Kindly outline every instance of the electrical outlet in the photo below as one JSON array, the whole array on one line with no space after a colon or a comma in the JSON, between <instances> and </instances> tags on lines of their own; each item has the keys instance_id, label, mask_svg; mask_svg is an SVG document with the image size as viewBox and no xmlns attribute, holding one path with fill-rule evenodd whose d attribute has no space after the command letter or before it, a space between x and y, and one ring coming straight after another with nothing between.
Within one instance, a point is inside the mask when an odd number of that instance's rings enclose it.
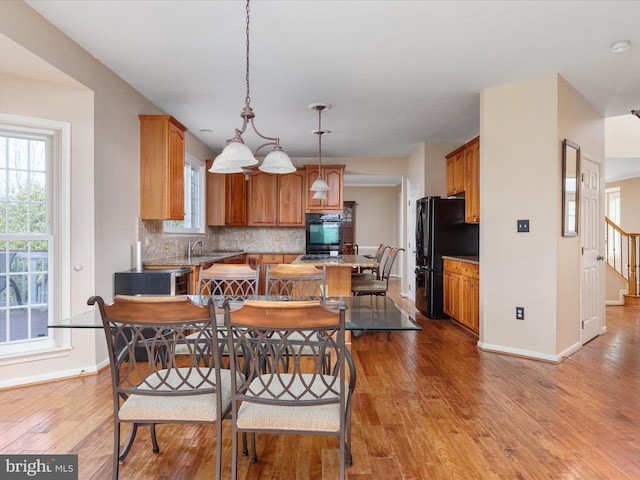
<instances>
[{"instance_id":1,"label":"electrical outlet","mask_svg":"<svg viewBox=\"0 0 640 480\"><path fill-rule=\"evenodd\" d=\"M521 220L517 220L517 232L529 232L529 221L528 219L525 219Z\"/></svg>"},{"instance_id":2,"label":"electrical outlet","mask_svg":"<svg viewBox=\"0 0 640 480\"><path fill-rule=\"evenodd\" d=\"M524 320L524 307L516 307L516 319L519 320Z\"/></svg>"}]
</instances>

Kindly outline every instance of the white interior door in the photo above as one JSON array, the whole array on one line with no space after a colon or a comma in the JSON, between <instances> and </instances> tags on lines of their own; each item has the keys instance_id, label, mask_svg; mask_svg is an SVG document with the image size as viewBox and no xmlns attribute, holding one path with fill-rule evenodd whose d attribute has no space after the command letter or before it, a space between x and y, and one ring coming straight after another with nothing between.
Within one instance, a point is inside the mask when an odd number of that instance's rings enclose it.
<instances>
[{"instance_id":1,"label":"white interior door","mask_svg":"<svg viewBox=\"0 0 640 480\"><path fill-rule=\"evenodd\" d=\"M584 344L601 333L603 325L604 306L603 277L603 242L601 226L604 218L601 212L601 195L600 164L584 154L581 158L581 166L582 178L580 199L581 221L581 243L582 247L581 268L582 273L581 278L581 342Z\"/></svg>"}]
</instances>

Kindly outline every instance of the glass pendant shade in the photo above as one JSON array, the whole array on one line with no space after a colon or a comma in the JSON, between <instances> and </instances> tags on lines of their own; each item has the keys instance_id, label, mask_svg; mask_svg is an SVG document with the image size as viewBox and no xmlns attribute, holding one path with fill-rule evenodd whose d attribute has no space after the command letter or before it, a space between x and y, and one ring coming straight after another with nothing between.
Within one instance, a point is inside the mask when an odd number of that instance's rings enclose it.
<instances>
[{"instance_id":1,"label":"glass pendant shade","mask_svg":"<svg viewBox=\"0 0 640 480\"><path fill-rule=\"evenodd\" d=\"M241 173L243 167L250 167L255 165L259 162L254 156L250 149L244 143L237 141L232 141L227 144L223 150L215 159L208 172L217 173Z\"/></svg>"},{"instance_id":2,"label":"glass pendant shade","mask_svg":"<svg viewBox=\"0 0 640 480\"><path fill-rule=\"evenodd\" d=\"M295 172L296 168L293 164L290 158L282 149L274 148L265 158L262 163L258 168L259 170L267 173L284 174Z\"/></svg>"},{"instance_id":3,"label":"glass pendant shade","mask_svg":"<svg viewBox=\"0 0 640 480\"><path fill-rule=\"evenodd\" d=\"M311 191L318 192L324 192L330 190L330 188L326 182L325 182L321 176L318 176L316 180L315 180L310 188ZM312 198L316 198L315 196ZM326 194L325 197L323 198L326 198Z\"/></svg>"},{"instance_id":4,"label":"glass pendant shade","mask_svg":"<svg viewBox=\"0 0 640 480\"><path fill-rule=\"evenodd\" d=\"M314 199L321 200L325 200L327 199L327 195L326 191L316 191L312 197Z\"/></svg>"}]
</instances>

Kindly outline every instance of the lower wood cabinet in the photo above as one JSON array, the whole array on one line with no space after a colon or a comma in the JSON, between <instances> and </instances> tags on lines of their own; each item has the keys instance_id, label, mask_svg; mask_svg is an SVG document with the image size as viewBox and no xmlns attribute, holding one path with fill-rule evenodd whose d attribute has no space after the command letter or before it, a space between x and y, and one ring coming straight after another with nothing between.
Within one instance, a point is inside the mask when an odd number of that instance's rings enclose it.
<instances>
[{"instance_id":1,"label":"lower wood cabinet","mask_svg":"<svg viewBox=\"0 0 640 480\"><path fill-rule=\"evenodd\" d=\"M467 262L460 260L445 259L443 273L444 286L443 293L443 310L449 316L476 333L479 333L479 265L474 263Z\"/></svg>"},{"instance_id":2,"label":"lower wood cabinet","mask_svg":"<svg viewBox=\"0 0 640 480\"><path fill-rule=\"evenodd\" d=\"M246 254L246 261L253 269L260 264L260 273L258 290L260 295L264 295L266 290L266 264L279 264L283 263L288 264L297 258L300 254L284 254L278 253L276 254Z\"/></svg>"}]
</instances>

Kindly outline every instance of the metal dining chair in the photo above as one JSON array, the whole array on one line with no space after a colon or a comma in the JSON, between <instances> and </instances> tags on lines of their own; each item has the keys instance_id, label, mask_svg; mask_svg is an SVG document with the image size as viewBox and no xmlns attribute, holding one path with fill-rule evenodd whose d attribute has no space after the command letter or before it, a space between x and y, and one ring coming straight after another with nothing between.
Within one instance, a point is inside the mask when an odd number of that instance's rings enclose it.
<instances>
[{"instance_id":1,"label":"metal dining chair","mask_svg":"<svg viewBox=\"0 0 640 480\"><path fill-rule=\"evenodd\" d=\"M357 278L352 278L352 283L351 287L353 295L386 295L389 284L389 280L394 262L399 252L404 250L403 248L393 247L389 249L389 250L384 263L380 278L373 278L373 275L367 275Z\"/></svg>"},{"instance_id":2,"label":"metal dining chair","mask_svg":"<svg viewBox=\"0 0 640 480\"><path fill-rule=\"evenodd\" d=\"M321 269L312 265L304 264L283 264L271 265L267 264L265 293L267 296L282 297L286 297L292 299L314 299L325 298L326 294L326 266L323 265Z\"/></svg>"},{"instance_id":3,"label":"metal dining chair","mask_svg":"<svg viewBox=\"0 0 640 480\"><path fill-rule=\"evenodd\" d=\"M228 301L223 306L229 349L233 354L230 365L232 376L232 480L237 478L238 434L251 432L252 462L257 462L255 432L331 435L339 438L340 460L340 480L345 478L345 465L352 465L351 444L351 401L356 381L356 373L353 361L345 343L345 305L331 311L322 306L319 301L291 301L287 302L247 300L241 308L232 311Z\"/></svg>"},{"instance_id":4,"label":"metal dining chair","mask_svg":"<svg viewBox=\"0 0 640 480\"><path fill-rule=\"evenodd\" d=\"M352 281L358 278L367 278L363 275L373 275L375 279L380 279L380 266L384 257L385 253L392 247L388 246L385 246L382 242L376 251L374 255L363 255L373 261L379 265L376 267L361 267L359 272L352 273Z\"/></svg>"},{"instance_id":5,"label":"metal dining chair","mask_svg":"<svg viewBox=\"0 0 640 480\"><path fill-rule=\"evenodd\" d=\"M222 420L230 415L231 403L231 371L221 367L218 342L226 343L226 338L219 339L216 334L215 307L211 298L206 306L195 304L187 296L125 296L117 295L112 304L106 304L100 296L90 297L88 305L98 305L108 346L112 381L114 434L113 449L113 479L118 479L120 463L124 463L134 441L139 426L149 424L154 454L159 452L155 425L167 423L216 423L216 480L221 477L222 437ZM124 447L120 450L120 432L122 423L132 423L130 435ZM176 346L187 348L188 355L176 355ZM145 361L138 360L137 349L145 349Z\"/></svg>"},{"instance_id":6,"label":"metal dining chair","mask_svg":"<svg viewBox=\"0 0 640 480\"><path fill-rule=\"evenodd\" d=\"M235 300L241 300L256 297L258 293L260 274L260 265L256 265L254 269L248 264L233 264L215 263L207 268L201 267L199 274L198 291L199 295L209 295L219 298L225 298L229 297Z\"/></svg>"}]
</instances>

